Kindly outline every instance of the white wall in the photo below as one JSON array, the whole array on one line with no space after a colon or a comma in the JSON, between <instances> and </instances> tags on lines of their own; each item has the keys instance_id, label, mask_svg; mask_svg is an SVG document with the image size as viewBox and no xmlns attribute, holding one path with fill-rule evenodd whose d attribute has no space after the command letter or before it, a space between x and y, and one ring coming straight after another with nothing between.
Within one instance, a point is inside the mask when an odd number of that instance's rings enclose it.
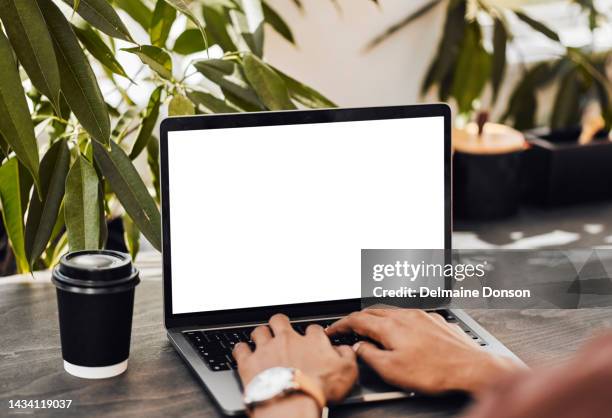
<instances>
[{"instance_id":1,"label":"white wall","mask_svg":"<svg viewBox=\"0 0 612 418\"><path fill-rule=\"evenodd\" d=\"M427 0L380 0L380 9L370 0L338 0L340 11L335 7L332 0L303 0L304 12L300 13L291 0L270 0L270 4L283 16L292 29L298 45L294 47L271 31L266 32L266 58L282 70L316 88L341 106L364 106L410 104L417 101L422 78L436 51L444 20L445 2L438 6L429 15L414 22L411 27L404 29L370 52L364 53L363 48L371 39L422 5Z\"/></svg>"},{"instance_id":2,"label":"white wall","mask_svg":"<svg viewBox=\"0 0 612 418\"><path fill-rule=\"evenodd\" d=\"M333 5L333 0L302 0L305 9L302 14L290 0L269 0L272 5L286 20L292 29L298 44L295 48L271 30L266 33L266 59L284 71L315 88L343 107L409 104L426 101L437 101L435 94L422 99L419 94L421 84L428 67L436 53L443 28L447 2L441 2L436 8L395 34L370 52L363 52L364 46L387 28L421 7L428 0L379 0L380 8L370 0L336 0L340 10ZM512 28L517 36L514 43L509 49L509 67L496 104L492 109L492 118L497 119L505 110L514 86L522 76L523 61L531 62L547 58L559 52L559 47L523 24ZM555 4L530 6L528 12L537 19L548 19L550 26L559 31L566 45L578 46L588 44L592 36L586 25L586 16L576 16L577 6L563 0ZM547 123L556 90L554 86L539 94L537 121L541 124ZM593 42L597 50L604 50L612 47L610 36L612 25L598 29ZM612 11L612 0L598 0L599 11ZM483 106L490 108L490 94L487 90L483 96ZM543 3L543 0L534 0L530 3Z\"/></svg>"}]
</instances>

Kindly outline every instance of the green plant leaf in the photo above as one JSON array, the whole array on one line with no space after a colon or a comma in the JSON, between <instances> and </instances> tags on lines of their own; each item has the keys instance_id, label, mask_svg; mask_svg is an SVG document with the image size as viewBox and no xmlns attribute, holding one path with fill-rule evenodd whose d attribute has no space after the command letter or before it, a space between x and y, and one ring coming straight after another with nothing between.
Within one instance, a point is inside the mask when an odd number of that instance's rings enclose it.
<instances>
[{"instance_id":1,"label":"green plant leaf","mask_svg":"<svg viewBox=\"0 0 612 418\"><path fill-rule=\"evenodd\" d=\"M22 219L25 215L30 199L31 190L33 185L33 180L28 170L19 161L19 170L18 168L19 178L20 191L22 214Z\"/></svg>"},{"instance_id":2,"label":"green plant leaf","mask_svg":"<svg viewBox=\"0 0 612 418\"><path fill-rule=\"evenodd\" d=\"M292 99L310 108L335 108L337 105L317 91L310 87L303 84L277 69L273 68L276 72L283 80L287 88Z\"/></svg>"},{"instance_id":3,"label":"green plant leaf","mask_svg":"<svg viewBox=\"0 0 612 418\"><path fill-rule=\"evenodd\" d=\"M54 4L47 0L38 0L40 4L53 40L56 55L60 70L62 92L70 108L86 131L97 141L108 145L110 134L110 121L106 104L98 85L96 77L86 57L70 24L59 9ZM80 8L86 0L82 0Z\"/></svg>"},{"instance_id":4,"label":"green plant leaf","mask_svg":"<svg viewBox=\"0 0 612 418\"><path fill-rule=\"evenodd\" d=\"M42 200L35 194L31 197L25 229L25 251L31 267L36 261L46 248L57 220L61 203L64 196L66 177L69 169L70 155L66 140L62 139L56 142L46 153L41 162L40 168Z\"/></svg>"},{"instance_id":5,"label":"green plant leaf","mask_svg":"<svg viewBox=\"0 0 612 418\"><path fill-rule=\"evenodd\" d=\"M128 109L120 116L116 122L114 127L111 133L111 140L115 141L115 142L120 144L126 136L129 125L135 117L135 111L132 109Z\"/></svg>"},{"instance_id":6,"label":"green plant leaf","mask_svg":"<svg viewBox=\"0 0 612 418\"><path fill-rule=\"evenodd\" d=\"M521 80L517 85L512 93L506 110L504 114L501 118L502 122L513 118L513 126L519 130L526 130L535 127L535 116L537 112L537 102L536 95L537 89L550 83L559 71L562 66L562 62L560 61L552 65L547 62L540 63L525 72Z\"/></svg>"},{"instance_id":7,"label":"green plant leaf","mask_svg":"<svg viewBox=\"0 0 612 418\"><path fill-rule=\"evenodd\" d=\"M151 95L141 123L140 129L129 156L129 158L133 160L138 157L138 156L147 145L150 139L159 116L159 112L161 101L161 94L163 90L162 85L153 91Z\"/></svg>"},{"instance_id":8,"label":"green plant leaf","mask_svg":"<svg viewBox=\"0 0 612 418\"><path fill-rule=\"evenodd\" d=\"M105 211L104 181L101 175L96 168L95 164L94 167L98 175L99 180L98 195L99 217L99 248L105 248L108 236L108 228L106 220Z\"/></svg>"},{"instance_id":9,"label":"green plant leaf","mask_svg":"<svg viewBox=\"0 0 612 418\"><path fill-rule=\"evenodd\" d=\"M236 9L229 10L229 14L234 27L238 29L242 38L246 45L245 45L251 52L260 57L263 55L264 33L264 14L261 0L235 0L240 7L240 10Z\"/></svg>"},{"instance_id":10,"label":"green plant leaf","mask_svg":"<svg viewBox=\"0 0 612 418\"><path fill-rule=\"evenodd\" d=\"M98 34L89 26L82 27L72 26L78 38L84 46L91 54L96 59L109 70L114 73L129 79L127 74L115 56L115 54L106 44Z\"/></svg>"},{"instance_id":11,"label":"green plant leaf","mask_svg":"<svg viewBox=\"0 0 612 418\"><path fill-rule=\"evenodd\" d=\"M473 101L481 96L483 90L490 73L491 63L491 58L482 45L482 36L479 22L474 21L469 24L463 41L454 77L452 92L452 96L456 99L460 113L466 113L472 110Z\"/></svg>"},{"instance_id":12,"label":"green plant leaf","mask_svg":"<svg viewBox=\"0 0 612 418\"><path fill-rule=\"evenodd\" d=\"M578 125L580 121L580 98L584 92L582 90L580 85L578 72L574 70L567 73L561 80L555 99L550 122L551 129L555 130L559 129L563 129Z\"/></svg>"},{"instance_id":13,"label":"green plant leaf","mask_svg":"<svg viewBox=\"0 0 612 418\"><path fill-rule=\"evenodd\" d=\"M217 8L217 9L221 10L222 8L227 9L235 9L239 8L239 4L234 1L236 0L200 0L205 6ZM208 21L205 22L208 23Z\"/></svg>"},{"instance_id":14,"label":"green plant leaf","mask_svg":"<svg viewBox=\"0 0 612 418\"><path fill-rule=\"evenodd\" d=\"M596 96L601 108L602 115L604 119L606 125L604 129L608 130L612 129L612 90L607 85L602 82L602 80L594 79L595 88ZM606 70L602 68L602 72ZM605 62L603 65L605 66Z\"/></svg>"},{"instance_id":15,"label":"green plant leaf","mask_svg":"<svg viewBox=\"0 0 612 418\"><path fill-rule=\"evenodd\" d=\"M199 110L205 113L236 113L241 112L241 109L223 100L216 97L209 93L198 91L190 91L187 95L190 100L195 104L196 104Z\"/></svg>"},{"instance_id":16,"label":"green plant leaf","mask_svg":"<svg viewBox=\"0 0 612 418\"><path fill-rule=\"evenodd\" d=\"M438 46L436 57L432 62L427 72L421 88L421 94L425 94L433 85L439 84L440 88L439 97L445 101L452 84L452 76L458 60L461 47L466 30L466 22L465 18L466 10L466 1L449 1L447 12L442 38Z\"/></svg>"},{"instance_id":17,"label":"green plant leaf","mask_svg":"<svg viewBox=\"0 0 612 418\"><path fill-rule=\"evenodd\" d=\"M134 221L140 230L156 249L161 250L161 220L160 213L154 201L131 161L120 146L111 141L109 151L100 144L93 142L94 155L96 162L125 210Z\"/></svg>"},{"instance_id":18,"label":"green plant leaf","mask_svg":"<svg viewBox=\"0 0 612 418\"><path fill-rule=\"evenodd\" d=\"M506 67L506 50L508 39L508 33L504 23L501 19L495 17L494 22L493 47L492 74L491 72L492 96L493 96L492 101L495 102L498 96L499 90L504 78Z\"/></svg>"},{"instance_id":19,"label":"green plant leaf","mask_svg":"<svg viewBox=\"0 0 612 418\"><path fill-rule=\"evenodd\" d=\"M238 50L229 32L232 30L227 11L228 8L236 8L236 4L229 2L229 4L224 4L226 3L214 0L212 1L206 1L202 7L202 11L206 24L206 33L210 44L217 44L226 52L234 51Z\"/></svg>"},{"instance_id":20,"label":"green plant leaf","mask_svg":"<svg viewBox=\"0 0 612 418\"><path fill-rule=\"evenodd\" d=\"M295 104L291 101L287 87L282 79L274 70L259 59L256 55L250 54L246 54L243 59L244 63L244 70L246 77L257 93L261 100L268 109L273 110L277 110L296 109Z\"/></svg>"},{"instance_id":21,"label":"green plant leaf","mask_svg":"<svg viewBox=\"0 0 612 418\"><path fill-rule=\"evenodd\" d=\"M0 133L0 162L1 162L3 158L7 157L9 153L9 148L8 144L2 135Z\"/></svg>"},{"instance_id":22,"label":"green plant leaf","mask_svg":"<svg viewBox=\"0 0 612 418\"><path fill-rule=\"evenodd\" d=\"M515 15L522 21L528 25L533 29L547 37L552 40L560 43L560 39L557 33L544 24L532 18L526 14L522 12L518 11L514 11Z\"/></svg>"},{"instance_id":23,"label":"green plant leaf","mask_svg":"<svg viewBox=\"0 0 612 418\"><path fill-rule=\"evenodd\" d=\"M168 112L169 116L174 116L195 115L195 107L193 103L186 97L180 94L176 94L178 95L173 96L169 104L168 108Z\"/></svg>"},{"instance_id":24,"label":"green plant leaf","mask_svg":"<svg viewBox=\"0 0 612 418\"><path fill-rule=\"evenodd\" d=\"M78 7L75 9L78 14L92 25L109 36L130 42L135 43L126 27L116 12L107 0L79 0ZM62 0L74 8L75 4L75 0ZM40 1L50 1L48 0L37 0Z\"/></svg>"},{"instance_id":25,"label":"green plant leaf","mask_svg":"<svg viewBox=\"0 0 612 418\"><path fill-rule=\"evenodd\" d=\"M395 24L386 29L385 31L368 42L364 49L366 51L372 50L387 39L404 28L410 25L411 23L427 13L443 0L432 0L423 5Z\"/></svg>"},{"instance_id":26,"label":"green plant leaf","mask_svg":"<svg viewBox=\"0 0 612 418\"><path fill-rule=\"evenodd\" d=\"M172 7L164 0L157 0L155 8L153 12L151 23L148 31L150 36L151 44L160 47L164 48L171 28L176 18L176 9Z\"/></svg>"},{"instance_id":27,"label":"green plant leaf","mask_svg":"<svg viewBox=\"0 0 612 418\"><path fill-rule=\"evenodd\" d=\"M9 42L0 29L0 116L0 132L17 157L30 172L39 190L39 155L32 121L17 67Z\"/></svg>"},{"instance_id":28,"label":"green plant leaf","mask_svg":"<svg viewBox=\"0 0 612 418\"><path fill-rule=\"evenodd\" d=\"M68 174L66 181L65 204L64 211L70 251L75 251L99 248L100 240L100 219L98 198L99 186L98 176L94 168L84 157L79 155L73 164Z\"/></svg>"},{"instance_id":29,"label":"green plant leaf","mask_svg":"<svg viewBox=\"0 0 612 418\"><path fill-rule=\"evenodd\" d=\"M578 48L568 47L566 50L566 58L572 63L580 69L583 75L583 81L588 84L596 80L599 82L604 84L608 89L612 91L612 82L607 75L607 68L606 63L607 57L606 53L600 55L600 61L599 63L594 60L596 54L585 54L585 52Z\"/></svg>"},{"instance_id":30,"label":"green plant leaf","mask_svg":"<svg viewBox=\"0 0 612 418\"><path fill-rule=\"evenodd\" d=\"M194 63L195 68L203 75L211 81L219 86L223 89L231 93L247 103L259 108L263 107L261 102L258 96L247 80L241 67L234 61L218 59L201 60Z\"/></svg>"},{"instance_id":31,"label":"green plant leaf","mask_svg":"<svg viewBox=\"0 0 612 418\"><path fill-rule=\"evenodd\" d=\"M23 206L24 198L22 195L23 189L21 182L21 178L20 171L27 171L18 162L17 158L11 158L0 167L0 199L2 210L3 221L16 261L18 272L23 273L29 271L29 265L24 246L24 229L23 218L25 210ZM29 198L25 195L25 202Z\"/></svg>"},{"instance_id":32,"label":"green plant leaf","mask_svg":"<svg viewBox=\"0 0 612 418\"><path fill-rule=\"evenodd\" d=\"M241 111L246 112L255 112L264 111L268 110L261 102L257 105L248 102L224 88L220 88L226 101L230 104L241 109Z\"/></svg>"},{"instance_id":33,"label":"green plant leaf","mask_svg":"<svg viewBox=\"0 0 612 418\"><path fill-rule=\"evenodd\" d=\"M64 212L64 202L62 201L55 224L50 235L49 244L53 244L53 241L56 241L63 234L65 229Z\"/></svg>"},{"instance_id":34,"label":"green plant leaf","mask_svg":"<svg viewBox=\"0 0 612 418\"><path fill-rule=\"evenodd\" d=\"M205 25L193 12L190 8L190 4L192 3L192 0L164 0L178 11L186 16L190 20L195 24L200 31L206 43L207 43L206 34L204 29Z\"/></svg>"},{"instance_id":35,"label":"green plant leaf","mask_svg":"<svg viewBox=\"0 0 612 418\"><path fill-rule=\"evenodd\" d=\"M169 80L173 80L172 69L173 69L172 60L169 54L162 49L158 47L150 45L141 45L143 46L133 48L123 49L121 50L137 55L143 63L147 65L162 77Z\"/></svg>"},{"instance_id":36,"label":"green plant leaf","mask_svg":"<svg viewBox=\"0 0 612 418\"><path fill-rule=\"evenodd\" d=\"M64 214L64 206L63 201L58 212L60 214L57 218L51 234L46 248L40 256L40 263L36 263L34 268L39 265L46 268L49 268L57 264L61 255L67 248L67 234L65 229Z\"/></svg>"},{"instance_id":37,"label":"green plant leaf","mask_svg":"<svg viewBox=\"0 0 612 418\"><path fill-rule=\"evenodd\" d=\"M263 2L262 4L265 22L269 24L274 30L286 40L291 43L295 45L295 40L292 32L289 26L284 20L267 2Z\"/></svg>"},{"instance_id":38,"label":"green plant leaf","mask_svg":"<svg viewBox=\"0 0 612 418\"><path fill-rule=\"evenodd\" d=\"M155 191L155 201L159 204L161 199L160 188L160 182L159 151L159 142L156 136L152 136L148 142L147 147L147 163L149 167L152 179L152 183Z\"/></svg>"},{"instance_id":39,"label":"green plant leaf","mask_svg":"<svg viewBox=\"0 0 612 418\"><path fill-rule=\"evenodd\" d=\"M140 232L137 228L135 224L130 217L126 213L122 217L124 232L124 238L129 253L133 260L135 260L140 248Z\"/></svg>"},{"instance_id":40,"label":"green plant leaf","mask_svg":"<svg viewBox=\"0 0 612 418\"><path fill-rule=\"evenodd\" d=\"M118 7L123 10L144 29L148 30L150 23L152 19L152 13L150 9L140 0L114 0L113 3Z\"/></svg>"},{"instance_id":41,"label":"green plant leaf","mask_svg":"<svg viewBox=\"0 0 612 418\"><path fill-rule=\"evenodd\" d=\"M206 47L200 31L197 29L188 29L181 33L177 38L173 47L173 51L183 55L187 55L204 50Z\"/></svg>"},{"instance_id":42,"label":"green plant leaf","mask_svg":"<svg viewBox=\"0 0 612 418\"><path fill-rule=\"evenodd\" d=\"M50 36L40 9L35 1L13 0L0 0L0 15L12 46L21 64L27 73L33 85L52 101L55 107L59 108L60 82L60 75Z\"/></svg>"}]
</instances>

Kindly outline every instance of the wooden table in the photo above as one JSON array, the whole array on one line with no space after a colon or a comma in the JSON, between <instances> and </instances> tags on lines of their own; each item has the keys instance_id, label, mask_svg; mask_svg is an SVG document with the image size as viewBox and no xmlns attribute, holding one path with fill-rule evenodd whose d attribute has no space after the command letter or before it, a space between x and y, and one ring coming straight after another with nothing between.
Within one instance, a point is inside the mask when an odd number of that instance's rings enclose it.
<instances>
[{"instance_id":1,"label":"wooden table","mask_svg":"<svg viewBox=\"0 0 612 418\"><path fill-rule=\"evenodd\" d=\"M24 415L74 417L81 416L134 417L219 417L219 413L184 365L166 339L162 318L161 284L157 268L137 287L133 328L132 345L128 371L119 377L100 381L88 381L73 377L64 372L61 357L57 318L55 289L45 275L36 279L20 278L0 280L0 416L20 416ZM531 366L553 364L568 357L589 338L593 330L612 326L612 310L540 311L470 311L481 323ZM336 408L329 415L333 417L438 417L457 416L466 405L461 399L423 400L400 401ZM8 410L9 399L72 399L72 406L66 410Z\"/></svg>"}]
</instances>

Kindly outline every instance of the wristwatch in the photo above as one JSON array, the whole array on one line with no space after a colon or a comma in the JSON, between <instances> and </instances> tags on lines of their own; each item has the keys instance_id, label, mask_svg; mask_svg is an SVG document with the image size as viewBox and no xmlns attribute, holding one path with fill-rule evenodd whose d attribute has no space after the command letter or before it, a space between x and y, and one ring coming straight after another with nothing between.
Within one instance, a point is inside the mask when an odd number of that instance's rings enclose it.
<instances>
[{"instance_id":1,"label":"wristwatch","mask_svg":"<svg viewBox=\"0 0 612 418\"><path fill-rule=\"evenodd\" d=\"M325 396L321 388L309 377L297 369L284 367L274 367L265 370L256 375L245 387L243 400L248 410L272 400L298 392L304 393L314 399L320 410L324 409L326 401Z\"/></svg>"}]
</instances>

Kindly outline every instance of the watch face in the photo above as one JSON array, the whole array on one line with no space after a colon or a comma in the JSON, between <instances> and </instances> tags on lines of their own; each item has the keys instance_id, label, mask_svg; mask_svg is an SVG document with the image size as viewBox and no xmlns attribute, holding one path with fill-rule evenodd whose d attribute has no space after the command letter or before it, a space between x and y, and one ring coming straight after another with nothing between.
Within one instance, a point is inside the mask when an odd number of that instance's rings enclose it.
<instances>
[{"instance_id":1,"label":"watch face","mask_svg":"<svg viewBox=\"0 0 612 418\"><path fill-rule=\"evenodd\" d=\"M245 398L248 402L253 403L262 402L271 399L287 390L291 389L293 386L293 382L294 370L290 368L280 367L275 367L266 370L258 374L245 388Z\"/></svg>"}]
</instances>

